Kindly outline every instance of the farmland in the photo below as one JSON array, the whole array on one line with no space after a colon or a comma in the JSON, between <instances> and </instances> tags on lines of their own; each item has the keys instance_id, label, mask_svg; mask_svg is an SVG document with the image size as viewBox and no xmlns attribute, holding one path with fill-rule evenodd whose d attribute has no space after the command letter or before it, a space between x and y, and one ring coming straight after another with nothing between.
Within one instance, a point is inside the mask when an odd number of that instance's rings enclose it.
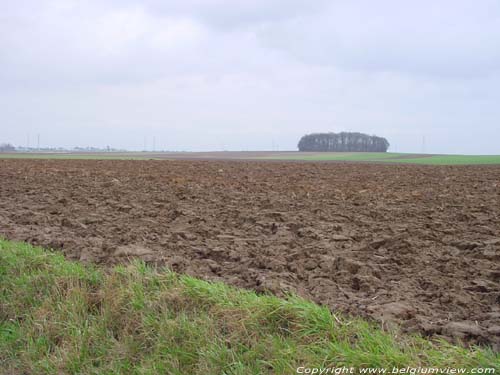
<instances>
[{"instance_id":1,"label":"farmland","mask_svg":"<svg viewBox=\"0 0 500 375\"><path fill-rule=\"evenodd\" d=\"M386 328L397 326L404 331L469 344L491 345L498 348L500 319L498 304L500 296L498 264L500 248L499 208L500 188L500 168L493 166L433 166L362 164L175 160L0 160L0 232L3 237L59 250L69 259L104 265L116 265L139 259L152 266L166 266L175 271L211 281L221 281L234 286L282 296L293 293L345 314L374 320Z\"/></svg>"},{"instance_id":2,"label":"farmland","mask_svg":"<svg viewBox=\"0 0 500 375\"><path fill-rule=\"evenodd\" d=\"M444 155L422 154L390 153L372 153L368 152L354 153L342 153L323 152L319 153L296 153L272 155L262 157L263 159L315 161L360 162L397 163L431 165L470 165L493 164L500 165L500 155Z\"/></svg>"},{"instance_id":3,"label":"farmland","mask_svg":"<svg viewBox=\"0 0 500 375\"><path fill-rule=\"evenodd\" d=\"M68 152L51 153L47 152L39 153L35 152L25 153L18 152L14 153L0 153L0 159L41 159L114 160L160 160L164 159L171 160L228 160L287 161L337 162L351 162L405 164L436 165L500 165L500 155L459 155L427 154L368 152L325 152L265 151L219 151L217 152L118 152L96 153L88 152L84 153Z\"/></svg>"}]
</instances>

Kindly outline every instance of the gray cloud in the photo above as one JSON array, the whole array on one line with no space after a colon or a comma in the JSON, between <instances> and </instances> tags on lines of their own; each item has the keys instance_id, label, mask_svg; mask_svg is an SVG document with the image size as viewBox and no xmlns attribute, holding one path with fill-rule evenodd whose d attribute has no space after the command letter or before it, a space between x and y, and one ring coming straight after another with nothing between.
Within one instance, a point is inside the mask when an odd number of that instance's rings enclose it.
<instances>
[{"instance_id":1,"label":"gray cloud","mask_svg":"<svg viewBox=\"0 0 500 375\"><path fill-rule=\"evenodd\" d=\"M497 47L500 42L500 3L488 0L475 2L446 0L436 1L403 2L394 0L383 0L375 2L366 0L332 2L328 11L319 15L290 20L284 23L271 25L260 33L261 40L269 46L282 49L306 62L334 66L349 70L392 72L396 71L411 74L424 74L446 77L471 77L488 75L500 71L500 51Z\"/></svg>"},{"instance_id":2,"label":"gray cloud","mask_svg":"<svg viewBox=\"0 0 500 375\"><path fill-rule=\"evenodd\" d=\"M255 0L251 1L243 0L193 0L177 1L145 0L140 2L141 6L149 11L158 15L164 15L193 18L211 27L225 31L234 30L240 30L301 17L305 15L317 14L325 9L330 2L326 0L316 0L312 2L301 0ZM119 5L125 2L117 1L110 0L109 4ZM135 0L125 0L126 4L132 5L137 4Z\"/></svg>"}]
</instances>

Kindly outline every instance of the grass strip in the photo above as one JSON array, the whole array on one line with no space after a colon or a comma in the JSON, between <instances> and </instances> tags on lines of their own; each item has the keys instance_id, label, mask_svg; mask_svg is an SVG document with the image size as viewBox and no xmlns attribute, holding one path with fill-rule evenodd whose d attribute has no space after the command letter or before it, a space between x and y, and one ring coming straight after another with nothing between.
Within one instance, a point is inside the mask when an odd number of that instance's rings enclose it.
<instances>
[{"instance_id":1,"label":"grass strip","mask_svg":"<svg viewBox=\"0 0 500 375\"><path fill-rule=\"evenodd\" d=\"M491 367L500 369L500 355L487 348L466 348L435 340L431 341L416 335L401 335L396 332L384 332L375 325L366 321L334 315L326 308L294 296L283 299L234 288L221 283L212 283L164 270L155 270L140 262L104 269L65 260L60 254L23 243L0 240L0 374L268 374L294 374L298 366L315 367L385 367L426 366L478 368Z\"/></svg>"}]
</instances>

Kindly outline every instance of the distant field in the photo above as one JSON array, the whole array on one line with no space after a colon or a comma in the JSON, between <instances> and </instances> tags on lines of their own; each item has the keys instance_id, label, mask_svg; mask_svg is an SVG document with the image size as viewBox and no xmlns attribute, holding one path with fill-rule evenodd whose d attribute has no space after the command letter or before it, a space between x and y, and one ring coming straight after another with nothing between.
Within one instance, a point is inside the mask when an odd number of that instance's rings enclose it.
<instances>
[{"instance_id":1,"label":"distant field","mask_svg":"<svg viewBox=\"0 0 500 375\"><path fill-rule=\"evenodd\" d=\"M250 151L233 152L225 151L217 151L213 152L137 152L101 153L0 153L0 159L70 159L93 160L146 160L150 159L185 160L253 160L296 161L318 161L396 163L434 165L500 165L500 155L444 155L400 153L357 153L301 152L290 151L280 152Z\"/></svg>"},{"instance_id":2,"label":"distant field","mask_svg":"<svg viewBox=\"0 0 500 375\"><path fill-rule=\"evenodd\" d=\"M126 154L120 153L98 154L90 153L79 154L81 153L0 153L0 159L60 159L65 160L69 159L86 160L145 160L150 159L146 156L144 156L139 153L131 153Z\"/></svg>"},{"instance_id":3,"label":"distant field","mask_svg":"<svg viewBox=\"0 0 500 375\"><path fill-rule=\"evenodd\" d=\"M347 161L370 162L384 162L397 163L418 164L441 165L464 165L487 164L500 164L500 155L442 155L420 154L390 153L300 153L296 153L277 155L272 155L265 157L261 157L261 159L286 160L323 161Z\"/></svg>"},{"instance_id":4,"label":"distant field","mask_svg":"<svg viewBox=\"0 0 500 375\"><path fill-rule=\"evenodd\" d=\"M418 158L406 158L397 160L398 163L410 163L423 164L446 165L463 165L486 164L500 164L500 155L433 155L431 156L422 156Z\"/></svg>"},{"instance_id":5,"label":"distant field","mask_svg":"<svg viewBox=\"0 0 500 375\"><path fill-rule=\"evenodd\" d=\"M259 157L259 159L288 160L320 161L381 161L398 159L398 160L408 155L413 158L418 158L420 155L392 153L368 153L328 152L320 152L316 153L308 152L294 152L292 153L281 153L271 154L268 156Z\"/></svg>"}]
</instances>

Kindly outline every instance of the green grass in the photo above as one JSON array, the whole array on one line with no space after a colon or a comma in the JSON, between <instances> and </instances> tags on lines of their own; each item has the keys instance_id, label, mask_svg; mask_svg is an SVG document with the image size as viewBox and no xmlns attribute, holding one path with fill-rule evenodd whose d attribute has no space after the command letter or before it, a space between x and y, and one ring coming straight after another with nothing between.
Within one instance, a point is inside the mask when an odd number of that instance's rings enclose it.
<instances>
[{"instance_id":1,"label":"green grass","mask_svg":"<svg viewBox=\"0 0 500 375\"><path fill-rule=\"evenodd\" d=\"M347 161L370 162L382 162L397 163L414 164L437 165L468 165L491 164L500 164L500 155L445 155L390 153L332 153L328 152L322 153L310 153L302 154L298 152L291 154L286 154L261 157L259 159L288 160L319 161Z\"/></svg>"},{"instance_id":2,"label":"green grass","mask_svg":"<svg viewBox=\"0 0 500 375\"><path fill-rule=\"evenodd\" d=\"M347 366L356 368L378 366L390 368L394 366L485 367L500 368L500 355L486 348L465 348L451 345L443 341L432 342L417 336L407 336L384 332L366 321L335 316L328 309L294 296L284 299L233 288L220 283L210 283L164 270L154 270L139 262L106 270L65 260L61 255L26 244L0 240L0 374L293 374L298 366Z\"/></svg>"},{"instance_id":3,"label":"green grass","mask_svg":"<svg viewBox=\"0 0 500 375\"><path fill-rule=\"evenodd\" d=\"M432 155L427 157L413 158L407 158L403 159L395 160L395 162L400 163L423 164L434 165L483 165L488 164L495 165L500 165L500 155Z\"/></svg>"}]
</instances>

